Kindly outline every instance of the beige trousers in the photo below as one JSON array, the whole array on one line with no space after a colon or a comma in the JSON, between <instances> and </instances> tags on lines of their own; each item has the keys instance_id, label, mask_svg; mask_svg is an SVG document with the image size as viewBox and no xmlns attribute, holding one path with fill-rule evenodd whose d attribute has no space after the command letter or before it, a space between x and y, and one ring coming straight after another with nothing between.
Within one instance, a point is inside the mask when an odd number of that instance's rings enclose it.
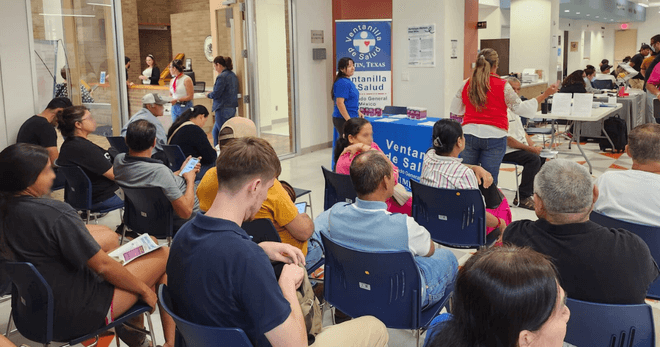
<instances>
[{"instance_id":1,"label":"beige trousers","mask_svg":"<svg viewBox=\"0 0 660 347\"><path fill-rule=\"evenodd\" d=\"M630 81L629 79L630 86L631 88L636 89L643 89L644 84L644 80L638 79L631 79Z\"/></svg>"},{"instance_id":2,"label":"beige trousers","mask_svg":"<svg viewBox=\"0 0 660 347\"><path fill-rule=\"evenodd\" d=\"M382 347L387 346L389 338L387 329L381 321L372 316L364 316L339 324L330 326L323 329L321 333L316 336L315 341L311 346L316 347L346 347L350 346L359 347L373 347L371 346Z\"/></svg>"}]
</instances>

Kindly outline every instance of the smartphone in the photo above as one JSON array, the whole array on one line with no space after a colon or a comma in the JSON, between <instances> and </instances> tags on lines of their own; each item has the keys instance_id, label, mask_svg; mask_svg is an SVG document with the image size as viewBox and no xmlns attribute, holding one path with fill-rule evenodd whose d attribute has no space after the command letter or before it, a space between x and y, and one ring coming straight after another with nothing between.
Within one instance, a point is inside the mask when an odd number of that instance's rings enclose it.
<instances>
[{"instance_id":1,"label":"smartphone","mask_svg":"<svg viewBox=\"0 0 660 347\"><path fill-rule=\"evenodd\" d=\"M299 213L301 214L306 212L307 202L298 202L300 203L295 203L295 204L297 208Z\"/></svg>"},{"instance_id":2,"label":"smartphone","mask_svg":"<svg viewBox=\"0 0 660 347\"><path fill-rule=\"evenodd\" d=\"M190 159L185 167L180 171L179 176L181 176L185 173L191 171L191 169L192 171L199 161L199 159L194 157Z\"/></svg>"}]
</instances>

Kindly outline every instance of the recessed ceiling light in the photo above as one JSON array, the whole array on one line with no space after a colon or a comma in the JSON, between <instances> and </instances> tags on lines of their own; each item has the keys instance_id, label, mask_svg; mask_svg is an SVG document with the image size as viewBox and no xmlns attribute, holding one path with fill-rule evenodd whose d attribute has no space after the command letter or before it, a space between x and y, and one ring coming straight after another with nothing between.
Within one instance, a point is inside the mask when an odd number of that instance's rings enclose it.
<instances>
[{"instance_id":1,"label":"recessed ceiling light","mask_svg":"<svg viewBox=\"0 0 660 347\"><path fill-rule=\"evenodd\" d=\"M599 16L595 16L595 18L599 18Z\"/></svg>"},{"instance_id":2,"label":"recessed ceiling light","mask_svg":"<svg viewBox=\"0 0 660 347\"><path fill-rule=\"evenodd\" d=\"M576 12L576 15L579 15L580 13L581 12Z\"/></svg>"},{"instance_id":3,"label":"recessed ceiling light","mask_svg":"<svg viewBox=\"0 0 660 347\"><path fill-rule=\"evenodd\" d=\"M563 12L568 12L566 13L570 12L570 10L566 10Z\"/></svg>"},{"instance_id":4,"label":"recessed ceiling light","mask_svg":"<svg viewBox=\"0 0 660 347\"><path fill-rule=\"evenodd\" d=\"M615 20L611 19L609 20L613 21Z\"/></svg>"},{"instance_id":5,"label":"recessed ceiling light","mask_svg":"<svg viewBox=\"0 0 660 347\"><path fill-rule=\"evenodd\" d=\"M586 14L587 17L591 15L590 14Z\"/></svg>"}]
</instances>

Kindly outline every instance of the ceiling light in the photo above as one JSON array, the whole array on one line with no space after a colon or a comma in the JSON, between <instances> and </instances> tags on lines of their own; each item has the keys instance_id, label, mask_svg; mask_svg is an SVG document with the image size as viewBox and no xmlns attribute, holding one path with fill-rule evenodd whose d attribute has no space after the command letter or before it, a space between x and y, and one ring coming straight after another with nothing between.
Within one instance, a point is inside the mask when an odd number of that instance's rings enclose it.
<instances>
[{"instance_id":1,"label":"ceiling light","mask_svg":"<svg viewBox=\"0 0 660 347\"><path fill-rule=\"evenodd\" d=\"M579 15L580 13L581 12L576 12L576 15Z\"/></svg>"},{"instance_id":2,"label":"ceiling light","mask_svg":"<svg viewBox=\"0 0 660 347\"><path fill-rule=\"evenodd\" d=\"M599 16L595 16L595 18L599 18Z\"/></svg>"},{"instance_id":3,"label":"ceiling light","mask_svg":"<svg viewBox=\"0 0 660 347\"><path fill-rule=\"evenodd\" d=\"M570 12L570 10L566 10L563 12L568 12L566 13Z\"/></svg>"}]
</instances>

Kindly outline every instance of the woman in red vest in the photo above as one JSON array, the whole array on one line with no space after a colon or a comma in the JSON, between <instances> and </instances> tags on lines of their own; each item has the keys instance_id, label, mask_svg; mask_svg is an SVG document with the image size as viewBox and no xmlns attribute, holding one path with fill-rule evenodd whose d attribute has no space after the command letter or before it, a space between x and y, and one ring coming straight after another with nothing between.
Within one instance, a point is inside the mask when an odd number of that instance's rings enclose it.
<instances>
[{"instance_id":1,"label":"woman in red vest","mask_svg":"<svg viewBox=\"0 0 660 347\"><path fill-rule=\"evenodd\" d=\"M511 109L514 113L524 117L533 117L538 108L538 104L557 91L557 85L553 84L542 94L536 98L523 102L508 83L496 74L498 66L498 53L494 50L486 47L478 55L476 65L471 78L467 80L464 86L457 96L461 99L465 108L463 123L466 145L461 155L464 164L480 165L493 176L493 183L497 184L499 168L506 150L508 125L507 108Z\"/></svg>"}]
</instances>

